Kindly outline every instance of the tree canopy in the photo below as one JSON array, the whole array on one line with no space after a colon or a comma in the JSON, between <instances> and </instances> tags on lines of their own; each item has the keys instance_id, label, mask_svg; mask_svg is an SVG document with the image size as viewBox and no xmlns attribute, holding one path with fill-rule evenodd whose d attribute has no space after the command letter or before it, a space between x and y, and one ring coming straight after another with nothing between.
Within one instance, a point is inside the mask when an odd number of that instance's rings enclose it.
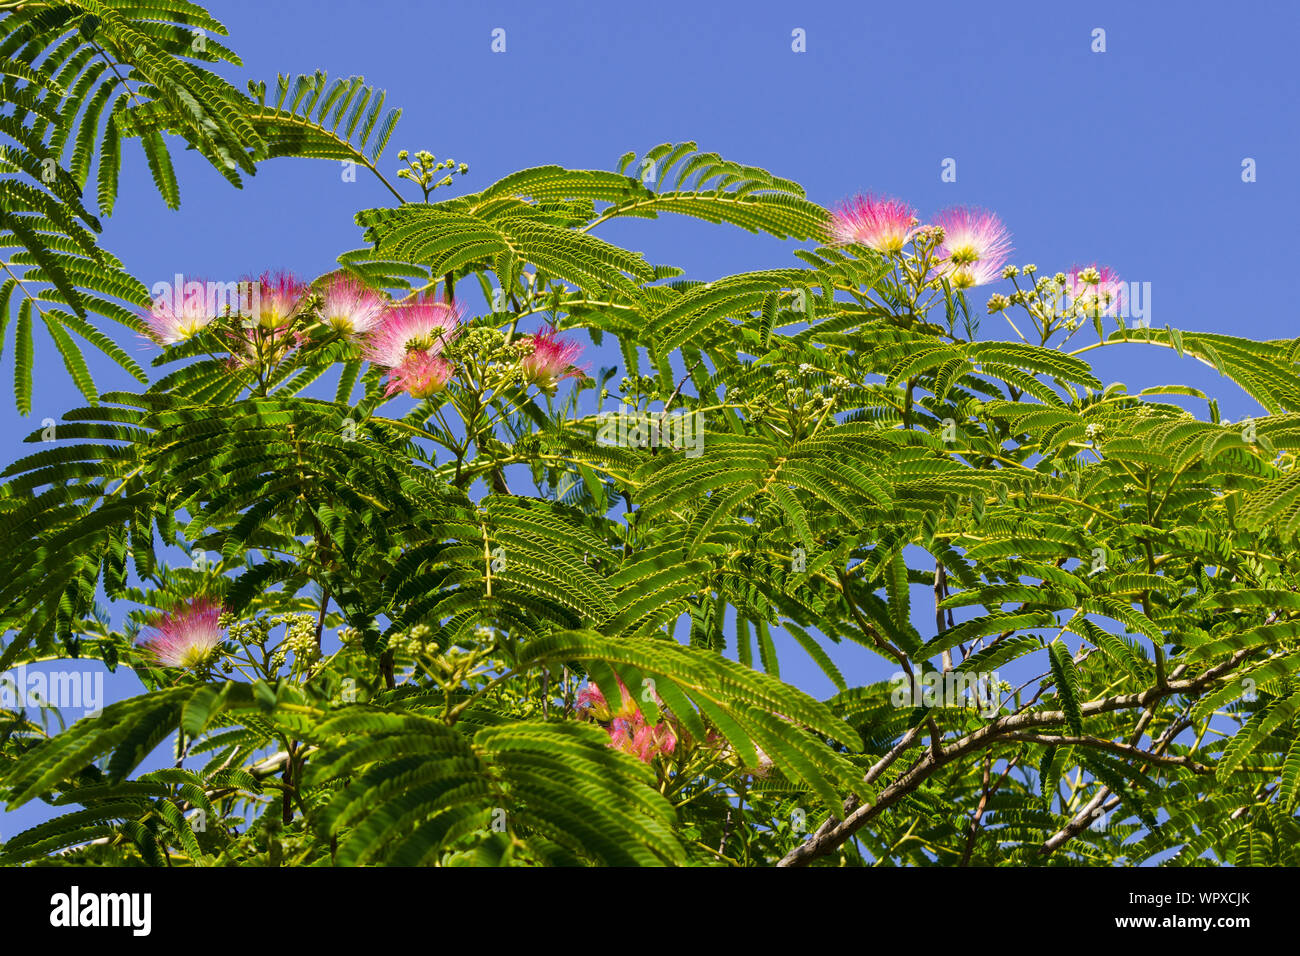
<instances>
[{"instance_id":1,"label":"tree canopy","mask_svg":"<svg viewBox=\"0 0 1300 956\"><path fill-rule=\"evenodd\" d=\"M866 195L833 211L811 202L798 182L679 142L627 153L610 170L536 166L467 193L466 167L421 151L383 158L400 114L359 77L286 76L238 90L212 70L240 65L216 19L186 0L1 2L0 333L19 411L30 413L35 330L51 338L83 401L29 436L34 452L6 466L0 487L0 669L71 657L133 668L148 689L50 735L21 705L0 712L0 785L8 808L45 800L55 814L0 847L6 864L485 865L1296 865L1300 787L1297 558L1300 343L1156 328L1126 320L1124 282L1101 265L1059 271L1007 263L1005 230L991 212L952 209L924 221L902 202ZM154 294L99 242L128 139L138 139L161 197L181 203L168 149L194 148L236 187L270 159L347 161L386 183L393 205L356 212L357 243L317 278L274 271ZM703 281L599 237L605 222L673 215L787 240L790 264ZM1210 365L1261 405L1262 415L1229 424L1212 398L1192 387L1103 385L1084 356L1098 349L1166 349ZM810 658L837 690L820 700L781 679L781 655ZM89 345L130 372L141 390L99 392L81 350ZM882 672L850 673L835 660L849 643L877 656ZM122 342L144 333L154 342L155 374L139 367ZM618 347L621 367L591 369L583 345ZM140 770L164 743L174 767Z\"/></svg>"}]
</instances>

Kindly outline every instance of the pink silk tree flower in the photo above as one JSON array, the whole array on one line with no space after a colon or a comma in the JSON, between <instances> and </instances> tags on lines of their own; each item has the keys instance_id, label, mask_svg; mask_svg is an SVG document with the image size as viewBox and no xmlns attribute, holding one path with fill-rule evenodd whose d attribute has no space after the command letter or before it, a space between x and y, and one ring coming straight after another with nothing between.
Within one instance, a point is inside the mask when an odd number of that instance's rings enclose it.
<instances>
[{"instance_id":1,"label":"pink silk tree flower","mask_svg":"<svg viewBox=\"0 0 1300 956\"><path fill-rule=\"evenodd\" d=\"M601 723L608 723L609 746L630 754L648 764L657 754L672 754L679 740L667 722L650 725L620 678L619 683L623 703L618 711L612 713L603 694L594 682L589 682L577 695L578 708L586 711L591 718Z\"/></svg>"},{"instance_id":2,"label":"pink silk tree flower","mask_svg":"<svg viewBox=\"0 0 1300 956\"><path fill-rule=\"evenodd\" d=\"M192 669L204 663L226 637L218 622L222 611L222 603L206 598L200 598L165 613L160 622L153 630L151 638L140 646L158 663L165 666Z\"/></svg>"},{"instance_id":3,"label":"pink silk tree flower","mask_svg":"<svg viewBox=\"0 0 1300 956\"><path fill-rule=\"evenodd\" d=\"M1065 289L1067 297L1066 308L1076 305L1081 307L1085 315L1116 315L1126 307L1126 285L1110 266L1099 266L1095 263L1085 267L1075 266L1066 275L1067 282Z\"/></svg>"},{"instance_id":4,"label":"pink silk tree flower","mask_svg":"<svg viewBox=\"0 0 1300 956\"><path fill-rule=\"evenodd\" d=\"M622 679L616 677L620 689L621 697L620 708L616 711L612 711L598 685L593 681L589 681L577 694L577 705L581 708L589 710L594 718L602 722L609 720L611 716L632 719L640 716L640 712Z\"/></svg>"},{"instance_id":5,"label":"pink silk tree flower","mask_svg":"<svg viewBox=\"0 0 1300 956\"><path fill-rule=\"evenodd\" d=\"M432 296L423 296L391 305L380 317L367 336L364 352L366 359L377 366L391 371L402 365L409 353L417 351L429 356L437 356L458 333L461 311L460 306Z\"/></svg>"},{"instance_id":6,"label":"pink silk tree flower","mask_svg":"<svg viewBox=\"0 0 1300 956\"><path fill-rule=\"evenodd\" d=\"M608 720L610 716L609 708L603 694L594 682L589 682L576 694L576 703L578 708L589 712L597 720Z\"/></svg>"},{"instance_id":7,"label":"pink silk tree flower","mask_svg":"<svg viewBox=\"0 0 1300 956\"><path fill-rule=\"evenodd\" d=\"M647 763L657 754L671 755L676 746L677 739L670 728L665 722L654 726L643 724L638 728L631 741L632 751L638 758Z\"/></svg>"},{"instance_id":8,"label":"pink silk tree flower","mask_svg":"<svg viewBox=\"0 0 1300 956\"><path fill-rule=\"evenodd\" d=\"M345 275L336 275L326 285L321 309L323 321L334 329L349 335L360 335L370 332L378 323L388 306L384 298L356 278Z\"/></svg>"},{"instance_id":9,"label":"pink silk tree flower","mask_svg":"<svg viewBox=\"0 0 1300 956\"><path fill-rule=\"evenodd\" d=\"M859 243L884 254L900 251L916 230L918 221L912 208L899 200L875 197L869 194L855 197L840 206L831 217L829 231L834 241Z\"/></svg>"},{"instance_id":10,"label":"pink silk tree flower","mask_svg":"<svg viewBox=\"0 0 1300 956\"><path fill-rule=\"evenodd\" d=\"M631 752L636 735L645 725L638 712L637 718L614 717L608 729L610 737L610 746L627 752Z\"/></svg>"},{"instance_id":11,"label":"pink silk tree flower","mask_svg":"<svg viewBox=\"0 0 1300 956\"><path fill-rule=\"evenodd\" d=\"M397 367L389 370L388 383L385 394L390 396L400 391L404 391L414 398L423 399L443 391L454 372L453 366L440 356L416 350L408 353Z\"/></svg>"},{"instance_id":12,"label":"pink silk tree flower","mask_svg":"<svg viewBox=\"0 0 1300 956\"><path fill-rule=\"evenodd\" d=\"M944 239L937 252L941 260L939 271L941 275L946 276L955 288L964 289L988 283L999 277L1012 249L1009 233L996 215L986 211L959 207L946 211L938 216L935 224L944 229Z\"/></svg>"},{"instance_id":13,"label":"pink silk tree flower","mask_svg":"<svg viewBox=\"0 0 1300 956\"><path fill-rule=\"evenodd\" d=\"M554 387L562 378L581 374L573 363L583 351L581 343L559 339L554 329L548 329L540 333L526 337L524 341L531 346L532 351L522 357L520 365L525 381L546 389Z\"/></svg>"},{"instance_id":14,"label":"pink silk tree flower","mask_svg":"<svg viewBox=\"0 0 1300 956\"><path fill-rule=\"evenodd\" d=\"M189 295L160 296L153 304L150 310L141 316L145 321L149 338L159 345L174 345L188 340L209 324L214 317L208 307L205 295L201 289L195 287Z\"/></svg>"},{"instance_id":15,"label":"pink silk tree flower","mask_svg":"<svg viewBox=\"0 0 1300 956\"><path fill-rule=\"evenodd\" d=\"M653 725L648 724L638 711L637 719L631 722L623 722L626 726L617 739L611 734L611 744L648 764L657 755L672 755L678 740L666 722Z\"/></svg>"},{"instance_id":16,"label":"pink silk tree flower","mask_svg":"<svg viewBox=\"0 0 1300 956\"><path fill-rule=\"evenodd\" d=\"M657 755L671 755L678 740L666 723L651 725L646 721L643 714L638 710L633 718L616 717L609 728L610 746L636 757L643 762L648 763Z\"/></svg>"},{"instance_id":17,"label":"pink silk tree flower","mask_svg":"<svg viewBox=\"0 0 1300 956\"><path fill-rule=\"evenodd\" d=\"M248 299L241 308L250 321L266 329L277 329L287 324L300 306L308 290L308 286L293 274L282 270L264 272L259 278L243 280L249 290Z\"/></svg>"}]
</instances>

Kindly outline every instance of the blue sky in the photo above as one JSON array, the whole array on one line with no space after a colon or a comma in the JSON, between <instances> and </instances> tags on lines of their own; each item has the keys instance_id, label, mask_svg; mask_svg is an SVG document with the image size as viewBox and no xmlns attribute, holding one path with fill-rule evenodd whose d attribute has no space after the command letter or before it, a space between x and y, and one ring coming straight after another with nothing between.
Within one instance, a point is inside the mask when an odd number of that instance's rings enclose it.
<instances>
[{"instance_id":1,"label":"blue sky","mask_svg":"<svg viewBox=\"0 0 1300 956\"><path fill-rule=\"evenodd\" d=\"M1094 261L1112 265L1125 279L1151 283L1152 325L1268 338L1300 335L1279 283L1293 275L1296 243L1286 234L1299 207L1296 53L1300 6L1280 1L1236 8L1206 3L716 3L688 6L558 2L460 3L216 0L209 9L227 25L245 67L225 72L235 82L324 69L334 76L361 74L405 111L382 164L392 178L398 148L423 149L470 164L470 172L437 198L478 190L516 169L544 164L610 169L624 152L681 140L801 182L812 200L828 205L867 189L897 195L928 215L956 203L996 210L1014 235L1016 263L1034 262L1047 273ZM179 273L225 277L280 266L311 276L330 270L337 254L363 245L352 215L359 209L390 204L391 196L364 173L345 183L336 162L270 161L238 192L193 155L176 155L183 207L169 212L154 190L141 153L130 145L116 215L106 223L103 241L148 287ZM795 263L789 243L681 218L611 223L600 235L700 278ZM1225 417L1237 419L1259 408L1213 370L1166 350L1136 345L1087 353L1102 380L1142 386L1181 382L1218 394ZM33 413L25 420L0 401L0 441L8 461L30 452L20 437L82 402L48 341L39 341ZM831 687L794 648L784 659L783 676L821 696ZM100 388L133 387L129 377L90 357ZM984 317L982 337L1011 335L1001 318ZM139 688L132 677L110 679L110 697ZM941 182L941 162L956 159L957 181ZM1256 160L1257 182L1242 182L1242 161ZM492 30L505 29L506 52L492 53ZM866 655L836 655L846 667L866 666ZM981 315L987 294L1003 285L977 290L972 302ZM144 365L152 349L133 340L129 346ZM796 28L806 34L806 53L791 50ZM1105 30L1106 52L1092 52L1097 28Z\"/></svg>"}]
</instances>

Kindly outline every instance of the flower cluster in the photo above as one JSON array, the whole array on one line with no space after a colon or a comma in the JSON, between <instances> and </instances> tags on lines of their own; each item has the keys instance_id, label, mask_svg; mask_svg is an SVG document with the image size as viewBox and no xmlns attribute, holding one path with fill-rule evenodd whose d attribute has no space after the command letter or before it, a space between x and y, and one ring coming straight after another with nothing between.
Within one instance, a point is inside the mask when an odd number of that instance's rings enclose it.
<instances>
[{"instance_id":1,"label":"flower cluster","mask_svg":"<svg viewBox=\"0 0 1300 956\"><path fill-rule=\"evenodd\" d=\"M322 298L321 309L321 320L333 329L348 335L364 335L376 327L388 306L385 299L355 278L340 274L331 279L325 287Z\"/></svg>"},{"instance_id":2,"label":"flower cluster","mask_svg":"<svg viewBox=\"0 0 1300 956\"><path fill-rule=\"evenodd\" d=\"M386 374L386 396L402 392L421 400L444 392L451 378L469 362L481 371L470 376L480 387L514 383L552 391L562 379L584 374L574 363L583 349L579 343L561 339L553 327L509 341L498 327L463 328L463 306L435 295L423 294L395 303L354 276L339 271L312 286L284 269L226 284L195 281L184 284L183 294L159 296L141 317L150 340L161 346L179 345L212 325L228 355L228 368L252 370L265 383L269 371L293 351L345 337L360 345L363 357ZM227 297L234 299L221 306L216 300Z\"/></svg>"},{"instance_id":3,"label":"flower cluster","mask_svg":"<svg viewBox=\"0 0 1300 956\"><path fill-rule=\"evenodd\" d=\"M453 366L440 354L459 333L462 310L459 305L433 296L421 296L393 305L377 320L367 339L363 354L373 364L388 371L387 396L403 390L414 398L426 398L443 390L454 371Z\"/></svg>"},{"instance_id":4,"label":"flower cluster","mask_svg":"<svg viewBox=\"0 0 1300 956\"><path fill-rule=\"evenodd\" d=\"M149 338L159 345L174 345L187 341L208 325L215 317L206 293L207 283L195 281L171 296L161 296L153 302L151 308L141 315Z\"/></svg>"},{"instance_id":5,"label":"flower cluster","mask_svg":"<svg viewBox=\"0 0 1300 956\"><path fill-rule=\"evenodd\" d=\"M898 286L912 291L901 305L882 298L881 305L902 319L923 314L948 285L959 292L1006 278L1016 286L1013 294L991 294L987 305L989 314L1003 313L1013 306L1021 306L1029 313L1045 344L1059 328L1073 335L1083 318L1120 314L1126 307L1126 288L1112 268L1095 264L1073 267L1069 272L1036 279L1031 286L1022 287L1017 277L1032 278L1037 270L1032 264L1021 269L1007 262L1012 251L1011 236L996 214L980 209L957 207L940 212L930 224L921 224L914 210L901 200L862 194L840 205L831 215L826 232L833 243L857 243L891 258ZM967 335L973 337L977 324L967 316Z\"/></svg>"},{"instance_id":6,"label":"flower cluster","mask_svg":"<svg viewBox=\"0 0 1300 956\"><path fill-rule=\"evenodd\" d=\"M944 234L938 248L939 264L936 268L939 274L947 278L955 288L963 289L989 283L999 276L1012 250L1009 233L993 213L965 208L956 208L940 214L935 221Z\"/></svg>"},{"instance_id":7,"label":"flower cluster","mask_svg":"<svg viewBox=\"0 0 1300 956\"><path fill-rule=\"evenodd\" d=\"M1010 235L996 215L983 210L959 207L940 212L932 224L922 226L912 207L896 199L866 195L855 197L839 207L832 216L828 228L833 242L857 243L887 255L902 255L907 242L914 242L919 257L926 260L925 277L932 284L946 278L954 288L964 289L989 283L999 276L1011 251Z\"/></svg>"},{"instance_id":8,"label":"flower cluster","mask_svg":"<svg viewBox=\"0 0 1300 956\"><path fill-rule=\"evenodd\" d=\"M141 647L158 665L196 670L203 668L211 662L217 650L225 639L225 632L221 625L222 607L221 602L206 598L197 598L164 613Z\"/></svg>"},{"instance_id":9,"label":"flower cluster","mask_svg":"<svg viewBox=\"0 0 1300 956\"><path fill-rule=\"evenodd\" d=\"M520 368L524 381L546 390L554 388L562 378L583 374L573 363L582 351L582 346L577 342L561 340L552 327L540 333L525 337L519 342Z\"/></svg>"},{"instance_id":10,"label":"flower cluster","mask_svg":"<svg viewBox=\"0 0 1300 956\"><path fill-rule=\"evenodd\" d=\"M619 709L612 711L597 684L589 682L577 695L578 706L592 719L606 726L610 739L610 746L630 754L648 764L656 755L671 755L677 747L680 731L674 729L667 720L652 725L648 722L620 678L619 681L622 698ZM656 694L656 704L660 702Z\"/></svg>"}]
</instances>

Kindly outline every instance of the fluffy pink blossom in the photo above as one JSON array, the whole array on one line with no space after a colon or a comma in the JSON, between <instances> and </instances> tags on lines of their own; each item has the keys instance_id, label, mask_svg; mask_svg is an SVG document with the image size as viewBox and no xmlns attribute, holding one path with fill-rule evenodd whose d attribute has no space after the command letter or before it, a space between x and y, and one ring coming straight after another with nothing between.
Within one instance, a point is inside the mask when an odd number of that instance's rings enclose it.
<instances>
[{"instance_id":1,"label":"fluffy pink blossom","mask_svg":"<svg viewBox=\"0 0 1300 956\"><path fill-rule=\"evenodd\" d=\"M408 380L420 387L442 386L446 381L443 366L431 362L458 333L461 310L459 306L431 296L421 296L387 308L367 337L363 355L373 364L389 371L388 395L404 389ZM413 355L423 356L409 359Z\"/></svg>"},{"instance_id":2,"label":"fluffy pink blossom","mask_svg":"<svg viewBox=\"0 0 1300 956\"><path fill-rule=\"evenodd\" d=\"M1065 289L1066 307L1077 305L1081 307L1085 315L1118 315L1126 306L1126 286L1112 267L1093 265L1087 266L1074 266L1067 274L1067 283Z\"/></svg>"},{"instance_id":3,"label":"fluffy pink blossom","mask_svg":"<svg viewBox=\"0 0 1300 956\"><path fill-rule=\"evenodd\" d=\"M867 195L857 196L843 204L831 215L830 234L835 241L859 243L883 253L898 252L912 236L918 225L913 208L898 200Z\"/></svg>"},{"instance_id":4,"label":"fluffy pink blossom","mask_svg":"<svg viewBox=\"0 0 1300 956\"><path fill-rule=\"evenodd\" d=\"M161 345L173 345L188 340L209 324L214 317L209 309L205 292L206 283L194 282L189 285L190 292L165 296L160 296L142 316L147 326L147 333L154 342Z\"/></svg>"},{"instance_id":5,"label":"fluffy pink blossom","mask_svg":"<svg viewBox=\"0 0 1300 956\"><path fill-rule=\"evenodd\" d=\"M385 299L356 278L345 275L337 275L328 282L323 295L322 316L325 323L346 334L358 335L368 333L377 325L387 306Z\"/></svg>"},{"instance_id":6,"label":"fluffy pink blossom","mask_svg":"<svg viewBox=\"0 0 1300 956\"><path fill-rule=\"evenodd\" d=\"M639 712L628 689L621 679L616 676L621 694L621 702L618 711L611 712L605 697L597 684L589 681L577 694L577 703L580 708L587 710L594 719L603 722L610 720L612 716L632 719Z\"/></svg>"},{"instance_id":7,"label":"fluffy pink blossom","mask_svg":"<svg viewBox=\"0 0 1300 956\"><path fill-rule=\"evenodd\" d=\"M589 682L577 694L576 700L578 708L593 711L607 711L607 703L602 692L594 682Z\"/></svg>"},{"instance_id":8,"label":"fluffy pink blossom","mask_svg":"<svg viewBox=\"0 0 1300 956\"><path fill-rule=\"evenodd\" d=\"M643 721L636 729L631 739L629 751L647 764L657 754L672 755L677 743L677 738L667 723L662 723L652 726Z\"/></svg>"},{"instance_id":9,"label":"fluffy pink blossom","mask_svg":"<svg viewBox=\"0 0 1300 956\"><path fill-rule=\"evenodd\" d=\"M941 260L939 267L940 274L946 276L955 288L963 289L988 283L999 277L1012 249L1009 233L996 215L985 211L958 207L946 211L938 216L935 224L944 229L944 239L937 252Z\"/></svg>"},{"instance_id":10,"label":"fluffy pink blossom","mask_svg":"<svg viewBox=\"0 0 1300 956\"><path fill-rule=\"evenodd\" d=\"M200 597L164 614L159 624L153 629L150 639L140 646L158 663L165 666L193 668L205 662L224 639L224 632L218 622L223 607L218 601Z\"/></svg>"},{"instance_id":11,"label":"fluffy pink blossom","mask_svg":"<svg viewBox=\"0 0 1300 956\"><path fill-rule=\"evenodd\" d=\"M276 329L287 324L302 302L309 287L290 272L278 270L265 272L252 283L252 298L248 310L257 324L266 329Z\"/></svg>"},{"instance_id":12,"label":"fluffy pink blossom","mask_svg":"<svg viewBox=\"0 0 1300 956\"><path fill-rule=\"evenodd\" d=\"M551 388L563 378L581 373L572 363L583 351L580 343L559 339L554 329L549 329L526 338L532 344L532 351L521 359L521 367L525 380L542 388Z\"/></svg>"},{"instance_id":13,"label":"fluffy pink blossom","mask_svg":"<svg viewBox=\"0 0 1300 956\"><path fill-rule=\"evenodd\" d=\"M398 366L389 370L386 394L392 395L399 391L404 391L414 398L423 399L442 391L454 372L453 366L440 356L417 350L408 353Z\"/></svg>"},{"instance_id":14,"label":"fluffy pink blossom","mask_svg":"<svg viewBox=\"0 0 1300 956\"><path fill-rule=\"evenodd\" d=\"M597 685L589 682L577 695L578 706L587 711L590 717L602 723L608 723L607 731L610 737L609 747L627 752L648 764L657 754L672 754L678 742L678 736L666 720L651 726L620 679L619 684L622 696L622 703L618 711L611 712L604 696Z\"/></svg>"}]
</instances>

